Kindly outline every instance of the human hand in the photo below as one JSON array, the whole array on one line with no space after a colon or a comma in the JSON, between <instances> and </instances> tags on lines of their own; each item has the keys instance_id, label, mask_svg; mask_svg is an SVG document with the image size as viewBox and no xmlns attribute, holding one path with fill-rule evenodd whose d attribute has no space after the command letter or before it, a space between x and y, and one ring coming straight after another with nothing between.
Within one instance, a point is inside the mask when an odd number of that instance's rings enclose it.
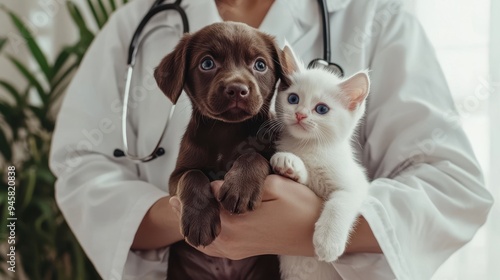
<instances>
[{"instance_id":1,"label":"human hand","mask_svg":"<svg viewBox=\"0 0 500 280\"><path fill-rule=\"evenodd\" d=\"M236 260L258 255L268 254L314 256L314 251L312 240L315 222L317 221L322 209L322 200L318 197L307 187L291 180L277 175L270 175L265 179L262 203L256 210L239 215L232 215L221 207L221 232L214 242L205 247L195 247L200 251L210 256L223 257ZM183 207L177 197L171 197L170 203L179 217ZM223 181L214 181L211 185L216 198Z\"/></svg>"}]
</instances>

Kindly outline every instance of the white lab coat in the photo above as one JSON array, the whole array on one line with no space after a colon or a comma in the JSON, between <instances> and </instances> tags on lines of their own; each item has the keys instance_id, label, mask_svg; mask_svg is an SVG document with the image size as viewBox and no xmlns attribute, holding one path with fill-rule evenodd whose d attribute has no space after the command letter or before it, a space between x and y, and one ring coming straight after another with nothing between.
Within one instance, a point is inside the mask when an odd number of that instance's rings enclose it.
<instances>
[{"instance_id":1,"label":"white lab coat","mask_svg":"<svg viewBox=\"0 0 500 280\"><path fill-rule=\"evenodd\" d=\"M457 122L455 111L448 87L433 50L420 25L411 15L401 10L401 2L385 0L328 0L332 41L332 60L342 66L347 76L361 69L370 68L372 84L364 125L359 128L358 142L359 158L367 169L372 182L370 195L361 212L370 225L384 254L354 254L343 257L334 264L337 274L332 279L429 279L441 263L470 239L484 222L492 203L491 195L484 189L481 172L467 139ZM167 183L178 153L180 139L190 116L190 106L186 96L181 97L161 145L167 153L150 163L138 164L113 157L114 148L122 148L121 125L121 101L124 84L127 48L133 32L153 0L135 0L115 13L93 43L70 86L59 114L51 151L51 168L58 178L56 185L56 199L70 226L103 279L164 279L169 249L133 253L129 248L143 216L154 202L167 195ZM164 32L152 33L145 42L139 56L135 72L129 121L131 150L142 155L150 153L159 137L170 108L170 102L158 89L152 75L153 69L164 55L170 52L180 37L181 23L175 11L155 16L144 33L159 25L169 26ZM261 26L262 30L277 36L281 43L285 37L305 62L322 56L322 39L318 7L315 0L276 0ZM221 20L212 0L184 0L182 5L185 9L193 32L208 24Z\"/></svg>"}]
</instances>

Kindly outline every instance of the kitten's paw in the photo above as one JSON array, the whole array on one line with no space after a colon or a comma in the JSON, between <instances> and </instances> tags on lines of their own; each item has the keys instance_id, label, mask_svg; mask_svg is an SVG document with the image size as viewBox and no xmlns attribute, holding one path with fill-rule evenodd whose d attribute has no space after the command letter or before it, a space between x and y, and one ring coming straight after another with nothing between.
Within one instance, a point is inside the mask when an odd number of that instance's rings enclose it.
<instances>
[{"instance_id":1,"label":"kitten's paw","mask_svg":"<svg viewBox=\"0 0 500 280\"><path fill-rule=\"evenodd\" d=\"M326 224L316 223L315 230L313 237L313 241L315 252L317 256L320 261L331 262L335 261L344 253L347 241L347 238L335 238L337 235L334 228L334 224Z\"/></svg>"},{"instance_id":2,"label":"kitten's paw","mask_svg":"<svg viewBox=\"0 0 500 280\"><path fill-rule=\"evenodd\" d=\"M271 157L270 163L275 173L276 173L289 178L303 184L306 184L308 177L307 170L303 161L297 156L291 153L287 152L278 152Z\"/></svg>"}]
</instances>

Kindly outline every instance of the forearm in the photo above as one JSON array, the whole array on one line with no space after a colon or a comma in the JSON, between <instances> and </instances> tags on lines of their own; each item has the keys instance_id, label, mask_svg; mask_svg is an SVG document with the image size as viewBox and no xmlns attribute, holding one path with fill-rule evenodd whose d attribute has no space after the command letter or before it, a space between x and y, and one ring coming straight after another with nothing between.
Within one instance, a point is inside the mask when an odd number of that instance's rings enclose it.
<instances>
[{"instance_id":1,"label":"forearm","mask_svg":"<svg viewBox=\"0 0 500 280\"><path fill-rule=\"evenodd\" d=\"M142 250L155 249L171 245L172 244L183 239L183 237L180 233L179 228L179 220L169 203L170 197L165 197L158 200L148 211L144 217L136 233L131 249Z\"/></svg>"},{"instance_id":2,"label":"forearm","mask_svg":"<svg viewBox=\"0 0 500 280\"><path fill-rule=\"evenodd\" d=\"M286 215L291 227L292 228L279 228L280 232L286 232L286 235L281 234L280 242L273 241L277 245L276 251L283 255L315 256L315 252L313 244L313 237L315 225L323 210L324 201L307 188L295 182L284 181L277 176L278 180L275 184L284 184L284 188L276 191L281 192L285 192L286 198L281 200L288 204L277 206L280 208L289 210L282 213L281 219ZM382 253L381 249L367 221L361 216L359 216L351 233L346 249L345 253Z\"/></svg>"},{"instance_id":3,"label":"forearm","mask_svg":"<svg viewBox=\"0 0 500 280\"><path fill-rule=\"evenodd\" d=\"M354 228L349 241L346 247L345 254L354 253L383 253L367 221L360 215Z\"/></svg>"},{"instance_id":4,"label":"forearm","mask_svg":"<svg viewBox=\"0 0 500 280\"><path fill-rule=\"evenodd\" d=\"M271 234L263 235L270 240L261 240L251 248L257 249L259 244L262 244L266 253L285 255L315 256L313 242L313 236L316 222L322 212L324 201L318 197L309 189L302 185L279 176L271 175L267 179L268 192L272 193L281 198L275 203L263 203L261 210L257 210L254 216L257 219L262 219L267 221L266 228ZM346 249L346 253L382 253L378 243L367 221L361 215L357 220Z\"/></svg>"},{"instance_id":5,"label":"forearm","mask_svg":"<svg viewBox=\"0 0 500 280\"><path fill-rule=\"evenodd\" d=\"M367 221L361 216L359 216L354 229L351 234L350 239L346 247L345 254L358 253L383 253ZM309 228L311 230L304 229L300 232L295 232L294 236L302 236L302 242L298 243L292 239L288 240L290 247L284 247L277 249L289 255L315 256L312 240L314 228L314 221Z\"/></svg>"}]
</instances>

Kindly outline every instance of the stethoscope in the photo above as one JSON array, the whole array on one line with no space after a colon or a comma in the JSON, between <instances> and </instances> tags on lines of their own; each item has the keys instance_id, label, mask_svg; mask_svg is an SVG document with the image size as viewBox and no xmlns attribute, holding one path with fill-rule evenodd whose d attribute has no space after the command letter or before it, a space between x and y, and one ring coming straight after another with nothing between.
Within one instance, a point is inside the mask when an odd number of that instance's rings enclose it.
<instances>
[{"instance_id":1,"label":"stethoscope","mask_svg":"<svg viewBox=\"0 0 500 280\"><path fill-rule=\"evenodd\" d=\"M127 124L128 106L132 77L138 51L142 42L140 39L143 29L152 17L163 11L170 10L174 10L178 12L181 18L183 26L183 33L189 33L189 24L187 16L184 10L180 5L182 0L176 0L174 3L162 4L166 0L156 0L139 24L133 35L132 39L129 46L127 61L127 71L123 98L122 117L122 137L124 150L116 148L113 154L115 158L125 157L130 160L137 163L143 163L151 161L165 154L165 150L160 145L166 130L171 119L176 105L172 104L168 118L161 135L154 149L149 155L142 157L130 153L128 145L127 128ZM323 49L323 59L320 58L314 59L308 64L308 68L325 67L339 76L343 77L344 73L341 67L337 64L330 62L331 55L330 32L329 28L330 26L326 0L318 0L320 11L322 17ZM148 32L156 31L155 29Z\"/></svg>"}]
</instances>

